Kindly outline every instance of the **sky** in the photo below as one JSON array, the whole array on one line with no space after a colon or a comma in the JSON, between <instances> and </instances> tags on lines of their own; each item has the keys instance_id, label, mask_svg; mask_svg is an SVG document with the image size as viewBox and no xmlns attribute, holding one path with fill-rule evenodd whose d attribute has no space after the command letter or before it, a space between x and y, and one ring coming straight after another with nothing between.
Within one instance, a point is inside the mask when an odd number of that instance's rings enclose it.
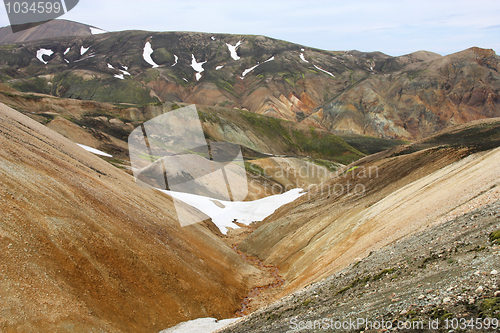
<instances>
[{"instance_id":1,"label":"sky","mask_svg":"<svg viewBox=\"0 0 500 333\"><path fill-rule=\"evenodd\" d=\"M305 0L182 0L178 1L164 0L80 0L79 4L62 18L92 25L108 31L129 30L174 31L197 31L219 33L254 34L263 35L326 50L342 50L379 51L395 56L422 50L432 51L443 55L453 53L474 46L490 48L500 52L500 0L420 0L393 0L345 0L341 1ZM0 10L0 23L3 27L9 24L5 10Z\"/></svg>"}]
</instances>

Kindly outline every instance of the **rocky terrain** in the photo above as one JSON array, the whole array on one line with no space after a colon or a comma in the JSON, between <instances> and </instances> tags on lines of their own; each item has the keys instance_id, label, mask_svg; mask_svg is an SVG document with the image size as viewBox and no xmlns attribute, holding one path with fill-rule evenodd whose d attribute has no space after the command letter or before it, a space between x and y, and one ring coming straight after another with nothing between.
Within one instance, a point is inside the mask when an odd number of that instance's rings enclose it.
<instances>
[{"instance_id":1,"label":"rocky terrain","mask_svg":"<svg viewBox=\"0 0 500 333\"><path fill-rule=\"evenodd\" d=\"M376 321L390 323L385 326L395 328L384 331L397 331L398 323L416 331L451 331L451 319L500 318L500 244L498 240L500 229L500 200L441 224L433 226L381 249L371 252L369 256L353 263L341 271L284 298L240 320L221 331L228 332L321 332L332 323L355 322L360 318L369 318L373 326ZM335 331L370 332L380 332L365 324L351 328L347 325ZM489 329L475 329L469 322L462 331L496 331L491 325ZM429 330L429 321L439 319L439 330ZM446 319L450 320L448 329L446 329Z\"/></svg>"},{"instance_id":2,"label":"rocky terrain","mask_svg":"<svg viewBox=\"0 0 500 333\"><path fill-rule=\"evenodd\" d=\"M366 53L355 51L324 51L261 36L176 32L163 33L136 31L126 31L95 35L71 37L4 45L0 47L0 81L22 91L49 94L60 97L139 105L173 102L244 109L256 113L297 122L339 134L354 134L385 138L419 139L443 129L447 126L500 115L499 57L491 50L472 48L453 54L444 56L422 51L399 57L392 57L378 52Z\"/></svg>"},{"instance_id":3,"label":"rocky terrain","mask_svg":"<svg viewBox=\"0 0 500 333\"><path fill-rule=\"evenodd\" d=\"M365 157L336 172L336 176L318 187L310 188L310 192L263 221L252 225L238 245L238 249L247 254L258 258L266 265L277 267L284 281L279 288L270 289L253 298L249 306L254 310L267 303L329 276L369 255L372 251L382 248L419 231L498 200L500 196L498 188L500 124L498 118L448 130L426 140Z\"/></svg>"}]
</instances>

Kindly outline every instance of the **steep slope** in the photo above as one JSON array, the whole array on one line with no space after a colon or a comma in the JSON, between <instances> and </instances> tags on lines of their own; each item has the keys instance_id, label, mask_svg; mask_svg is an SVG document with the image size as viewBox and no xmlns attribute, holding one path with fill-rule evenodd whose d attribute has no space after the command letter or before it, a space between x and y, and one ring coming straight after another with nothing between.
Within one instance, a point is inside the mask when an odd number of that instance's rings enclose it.
<instances>
[{"instance_id":1,"label":"steep slope","mask_svg":"<svg viewBox=\"0 0 500 333\"><path fill-rule=\"evenodd\" d=\"M0 246L2 250L0 254L0 331L135 331L158 331L184 320L208 316L220 318L231 317L239 307L239 300L247 291L247 285L259 276L259 271L245 262L211 230L215 227L209 222L181 228L177 221L171 198L159 192L137 186L132 177L80 148L67 139L40 124L0 103Z\"/></svg>"},{"instance_id":2,"label":"steep slope","mask_svg":"<svg viewBox=\"0 0 500 333\"><path fill-rule=\"evenodd\" d=\"M163 33L136 31L126 31L94 36L57 39L0 47L0 80L22 91L50 94L57 96L117 103L144 105L162 102L181 102L244 109L256 113L293 121L339 133L357 134L388 138L419 139L444 128L449 124L459 124L472 120L499 116L499 57L491 50L474 48L444 57L423 51L400 57L391 57L378 52L366 53L355 51L323 51L261 36L176 32Z\"/></svg>"},{"instance_id":3,"label":"steep slope","mask_svg":"<svg viewBox=\"0 0 500 333\"><path fill-rule=\"evenodd\" d=\"M400 147L363 158L338 172L337 176L315 191L311 192L256 226L255 230L239 245L239 249L248 254L259 257L266 264L277 266L285 281L283 288L276 291L280 297L340 270L371 252L433 224L440 223L473 209L479 204L483 205L500 199L498 177L500 170L500 119L476 122L441 134L428 141ZM458 138L469 137L461 143Z\"/></svg>"},{"instance_id":4,"label":"steep slope","mask_svg":"<svg viewBox=\"0 0 500 333\"><path fill-rule=\"evenodd\" d=\"M35 27L30 28L19 32L13 33L9 26L0 28L0 44L7 44L22 43L26 42L70 36L89 36L95 33L102 33L104 31L95 27L80 23L62 19L56 19Z\"/></svg>"},{"instance_id":5,"label":"steep slope","mask_svg":"<svg viewBox=\"0 0 500 333\"><path fill-rule=\"evenodd\" d=\"M367 257L354 263L340 272L284 298L269 306L250 315L227 327L223 332L283 332L301 327L308 332L335 331L358 332L377 332L375 324L382 321L396 329L400 324L400 331L437 332L449 332L452 318L461 318L487 324L480 330L493 332L498 325L492 325L492 318L500 319L500 300L498 287L500 282L498 257L499 247L493 236L500 237L500 200L494 204L478 209L445 223L431 227L374 252ZM480 326L468 325L463 332L478 332ZM429 329L429 321L439 321L439 328ZM358 318L367 318L367 323L358 322ZM445 319L449 320L447 328Z\"/></svg>"}]
</instances>

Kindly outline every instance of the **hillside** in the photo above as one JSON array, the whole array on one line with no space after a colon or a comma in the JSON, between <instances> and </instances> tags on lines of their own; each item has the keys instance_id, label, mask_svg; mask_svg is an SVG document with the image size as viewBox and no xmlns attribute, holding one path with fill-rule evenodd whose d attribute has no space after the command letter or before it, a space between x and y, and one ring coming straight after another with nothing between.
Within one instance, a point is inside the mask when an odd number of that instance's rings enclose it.
<instances>
[{"instance_id":1,"label":"hillside","mask_svg":"<svg viewBox=\"0 0 500 333\"><path fill-rule=\"evenodd\" d=\"M384 138L420 139L448 126L500 115L499 57L491 50L473 48L454 54L442 56L422 51L399 57L392 57L378 52L366 53L355 51L325 51L261 36L216 34L187 32L164 32L125 31L92 36L64 38L0 46L0 80L21 91L49 94L60 97L139 105L171 102L244 109L251 112L296 122L344 135L353 134Z\"/></svg>"},{"instance_id":2,"label":"hillside","mask_svg":"<svg viewBox=\"0 0 500 333\"><path fill-rule=\"evenodd\" d=\"M497 287L500 281L498 273L498 244L491 235L500 230L499 217L500 204L497 202L400 240L382 249L373 251L369 256L353 263L341 271L284 298L271 305L240 320L221 331L234 333L259 332L283 332L294 328L305 327L307 332L321 332L344 324L344 332L376 332L375 320L383 321L395 328L400 323L419 332L448 332L451 325L446 330L446 319L457 318L500 318L500 299ZM358 318L368 318L368 323L350 327L349 322L357 322ZM429 322L439 320L439 329L429 329ZM484 327L482 331L496 331L490 323L489 328ZM478 332L469 326L465 332Z\"/></svg>"},{"instance_id":3,"label":"hillside","mask_svg":"<svg viewBox=\"0 0 500 333\"><path fill-rule=\"evenodd\" d=\"M212 231L211 222L181 228L177 221L171 198L159 192L136 185L132 177L82 149L64 137L0 103L0 209L2 217L0 221L0 270L2 277L0 281L0 331L15 331L157 331L182 321L202 316L231 317L239 307L239 302L255 279L261 280L259 271L244 261Z\"/></svg>"},{"instance_id":4,"label":"hillside","mask_svg":"<svg viewBox=\"0 0 500 333\"><path fill-rule=\"evenodd\" d=\"M255 225L238 247L244 253L260 258L266 264L278 267L285 282L283 286L255 299L256 306L265 298L279 298L339 271L356 261L366 257L372 252L427 227L438 224L500 199L498 188L500 132L500 122L497 118L466 125L440 134L429 141L399 147L363 158L336 172L336 176L323 183L315 190L279 211L269 218ZM462 142L458 139L469 136L469 140Z\"/></svg>"}]
</instances>

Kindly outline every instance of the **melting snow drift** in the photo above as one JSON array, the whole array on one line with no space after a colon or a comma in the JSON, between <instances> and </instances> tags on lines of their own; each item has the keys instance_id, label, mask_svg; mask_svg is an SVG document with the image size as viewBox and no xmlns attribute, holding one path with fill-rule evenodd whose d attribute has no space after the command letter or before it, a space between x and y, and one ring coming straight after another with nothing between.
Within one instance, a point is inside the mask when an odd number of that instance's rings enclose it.
<instances>
[{"instance_id":1,"label":"melting snow drift","mask_svg":"<svg viewBox=\"0 0 500 333\"><path fill-rule=\"evenodd\" d=\"M204 63L205 65L206 61L202 62L197 62L197 61L193 54L192 55L192 61L191 66L193 69L193 70L197 72L195 75L197 81L199 81L202 75L201 74L204 70L203 65Z\"/></svg>"},{"instance_id":2,"label":"melting snow drift","mask_svg":"<svg viewBox=\"0 0 500 333\"><path fill-rule=\"evenodd\" d=\"M42 63L47 64L48 62L43 59L43 56L48 55L46 56L50 56L55 52L51 51L53 50L47 49L42 48L38 50L36 55L37 59L41 61Z\"/></svg>"},{"instance_id":3,"label":"melting snow drift","mask_svg":"<svg viewBox=\"0 0 500 333\"><path fill-rule=\"evenodd\" d=\"M83 55L88 51L90 47L84 48L86 47L81 46L80 52L82 56Z\"/></svg>"},{"instance_id":4,"label":"melting snow drift","mask_svg":"<svg viewBox=\"0 0 500 333\"><path fill-rule=\"evenodd\" d=\"M261 65L261 63L260 63L256 65L243 71L242 76L243 79L248 73L252 71L256 68ZM274 56L272 56L272 57L262 63L262 64L268 62L274 60Z\"/></svg>"},{"instance_id":5,"label":"melting snow drift","mask_svg":"<svg viewBox=\"0 0 500 333\"><path fill-rule=\"evenodd\" d=\"M111 155L106 153L91 147L81 144L76 144L85 150L94 154L102 156L111 157L113 156Z\"/></svg>"},{"instance_id":6,"label":"melting snow drift","mask_svg":"<svg viewBox=\"0 0 500 333\"><path fill-rule=\"evenodd\" d=\"M335 77L335 75L315 65L313 65L315 68L333 77Z\"/></svg>"},{"instance_id":7,"label":"melting snow drift","mask_svg":"<svg viewBox=\"0 0 500 333\"><path fill-rule=\"evenodd\" d=\"M215 332L230 324L241 318L235 318L220 320L213 318L199 318L194 320L184 322L165 330L163 330L159 333L190 333L195 332L206 333L210 333Z\"/></svg>"},{"instance_id":8,"label":"melting snow drift","mask_svg":"<svg viewBox=\"0 0 500 333\"><path fill-rule=\"evenodd\" d=\"M294 201L298 198L306 193L300 187L286 192L282 194L274 195L252 201L227 201L219 200L208 197L192 194L180 192L176 192L167 190L159 190L174 198L194 207L211 218L213 222L223 234L226 234L228 228L240 228L232 222L235 221L248 225L254 222L261 221L273 213L279 208L284 205Z\"/></svg>"},{"instance_id":9,"label":"melting snow drift","mask_svg":"<svg viewBox=\"0 0 500 333\"><path fill-rule=\"evenodd\" d=\"M241 41L238 41L236 45L233 46L233 45L226 43L227 46L230 52L231 57L235 60L239 60L240 58L237 53L237 48L241 45Z\"/></svg>"},{"instance_id":10,"label":"melting snow drift","mask_svg":"<svg viewBox=\"0 0 500 333\"><path fill-rule=\"evenodd\" d=\"M176 65L178 62L178 56L174 54L174 65L173 63L172 67Z\"/></svg>"},{"instance_id":11,"label":"melting snow drift","mask_svg":"<svg viewBox=\"0 0 500 333\"><path fill-rule=\"evenodd\" d=\"M152 68L156 68L160 66L159 65L155 63L151 57L154 51L153 51L150 41L146 42L143 53L143 57L146 62L152 66Z\"/></svg>"},{"instance_id":12,"label":"melting snow drift","mask_svg":"<svg viewBox=\"0 0 500 333\"><path fill-rule=\"evenodd\" d=\"M100 29L92 27L89 27L90 29L91 34L95 35L98 34L106 33L107 31Z\"/></svg>"}]
</instances>

